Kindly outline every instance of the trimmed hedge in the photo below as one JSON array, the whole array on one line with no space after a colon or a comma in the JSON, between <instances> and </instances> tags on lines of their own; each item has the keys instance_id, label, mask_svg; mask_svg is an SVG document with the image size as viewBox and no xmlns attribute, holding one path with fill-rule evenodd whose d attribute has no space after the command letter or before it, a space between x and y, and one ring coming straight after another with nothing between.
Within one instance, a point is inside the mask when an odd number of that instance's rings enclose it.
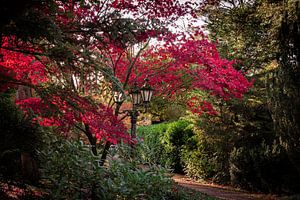
<instances>
[{"instance_id":1,"label":"trimmed hedge","mask_svg":"<svg viewBox=\"0 0 300 200\"><path fill-rule=\"evenodd\" d=\"M295 193L300 186L300 182L295 168L289 160L284 148L279 145L277 136L266 127L261 127L256 124L245 126L243 130L248 129L243 135L239 135L240 132L235 132L237 128L233 126L226 129L219 120L207 122L202 121L201 129L192 120L181 120L173 122L159 124L138 128L138 135L145 140L136 150L144 162L159 164L172 169L176 172L185 172L188 176L198 179L208 179L216 182L229 183L248 190L257 191L268 193Z\"/></svg>"},{"instance_id":2,"label":"trimmed hedge","mask_svg":"<svg viewBox=\"0 0 300 200\"><path fill-rule=\"evenodd\" d=\"M195 142L191 139L194 134L193 127L189 121L185 120L179 120L174 122L157 124L151 126L139 127L137 133L144 141L137 149L137 151L145 163L152 163L159 164L165 167L173 169L176 172L183 172L184 164L182 160L182 151L187 144L191 144Z\"/></svg>"}]
</instances>

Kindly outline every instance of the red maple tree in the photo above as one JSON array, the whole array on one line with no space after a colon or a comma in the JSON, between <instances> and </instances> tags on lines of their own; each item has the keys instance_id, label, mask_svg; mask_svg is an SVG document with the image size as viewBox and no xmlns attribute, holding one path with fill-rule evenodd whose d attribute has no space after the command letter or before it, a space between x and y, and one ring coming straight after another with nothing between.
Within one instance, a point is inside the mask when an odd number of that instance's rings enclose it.
<instances>
[{"instance_id":1,"label":"red maple tree","mask_svg":"<svg viewBox=\"0 0 300 200\"><path fill-rule=\"evenodd\" d=\"M176 34L168 30L169 25L180 17L187 15L196 17L195 12L201 5L170 0L156 1L149 0L125 1L54 1L46 6L36 5L32 8L32 12L51 24L47 29L51 34L26 35L26 40L19 36L17 31L14 35L10 31L2 34L0 50L2 57L0 64L0 71L1 91L17 85L25 85L36 90L37 96L16 102L26 110L31 110L36 115L35 120L43 126L57 126L61 132L66 133L75 128L84 132L91 143L94 147L93 152L97 154L95 147L97 141L115 143L121 140L130 141L124 125L118 117L118 111L113 110L109 100L113 86L118 85L122 90L126 90L135 82L141 84L146 76L150 76L150 83L156 90L156 95L163 95L170 98L175 94L183 91L206 90L212 95L225 99L233 98L241 98L251 85L242 74L234 69L233 62L221 58L215 45L208 41L201 31L195 31L188 36L184 33ZM196 103L197 99L191 98L188 104L192 111L199 113L203 111L215 114L213 107L208 103L202 100L200 105ZM159 40L154 45L149 45L149 40L154 37ZM145 45L134 53L137 44Z\"/></svg>"}]
</instances>

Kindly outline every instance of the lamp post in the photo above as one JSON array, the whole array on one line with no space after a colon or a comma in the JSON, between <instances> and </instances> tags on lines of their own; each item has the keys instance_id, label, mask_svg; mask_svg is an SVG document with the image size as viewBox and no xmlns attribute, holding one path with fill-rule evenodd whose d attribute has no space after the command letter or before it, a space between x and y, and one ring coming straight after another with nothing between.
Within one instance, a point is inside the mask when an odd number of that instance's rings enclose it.
<instances>
[{"instance_id":1,"label":"lamp post","mask_svg":"<svg viewBox=\"0 0 300 200\"><path fill-rule=\"evenodd\" d=\"M148 78L145 78L145 82L143 86L139 88L137 83L135 82L132 88L130 89L129 94L131 98L132 104L132 110L126 110L127 114L131 117L131 135L132 139L136 138L136 128L137 118L139 114L138 107L142 105L142 102L146 109L147 109L151 100L154 91L152 87L150 86ZM117 107L117 113L118 111L120 106L123 102L125 99L125 94L119 91L113 91L114 102L116 103Z\"/></svg>"},{"instance_id":2,"label":"lamp post","mask_svg":"<svg viewBox=\"0 0 300 200\"><path fill-rule=\"evenodd\" d=\"M139 114L137 110L137 107L140 105L142 96L141 93L141 92L136 82L135 82L133 87L129 92L132 102L132 109L129 113L129 114L131 118L131 135L132 139L136 138L136 128L137 118Z\"/></svg>"}]
</instances>

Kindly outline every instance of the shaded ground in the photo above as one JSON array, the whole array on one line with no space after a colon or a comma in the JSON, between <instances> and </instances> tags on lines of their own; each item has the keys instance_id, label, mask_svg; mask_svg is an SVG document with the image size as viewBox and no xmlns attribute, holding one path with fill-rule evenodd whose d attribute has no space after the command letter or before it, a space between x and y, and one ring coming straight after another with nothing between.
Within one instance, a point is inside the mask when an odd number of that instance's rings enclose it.
<instances>
[{"instance_id":1,"label":"shaded ground","mask_svg":"<svg viewBox=\"0 0 300 200\"><path fill-rule=\"evenodd\" d=\"M191 179L183 175L175 174L172 178L181 186L190 189L198 191L203 194L212 197L219 199L226 200L300 200L300 195L289 196L281 197L280 198L273 195L267 195L250 193L245 191L240 190L231 187L212 184L205 182L198 182ZM14 185L10 185L0 182L0 200L11 200L24 199L29 200L27 199L33 200L42 198L44 195L48 195L45 192L38 188L33 187L29 187L27 191L19 187Z\"/></svg>"},{"instance_id":2,"label":"shaded ground","mask_svg":"<svg viewBox=\"0 0 300 200\"><path fill-rule=\"evenodd\" d=\"M0 182L0 200L35 200L42 199L48 194L41 189L33 186L27 185L26 184L26 188L24 184L23 185L12 183L9 185L10 184Z\"/></svg>"},{"instance_id":3,"label":"shaded ground","mask_svg":"<svg viewBox=\"0 0 300 200\"><path fill-rule=\"evenodd\" d=\"M254 194L239 190L236 189L231 187L223 186L201 182L197 182L183 175L181 175L175 174L172 178L180 185L187 188L194 189L200 192L219 199L230 200L280 200L276 196L270 195Z\"/></svg>"}]
</instances>

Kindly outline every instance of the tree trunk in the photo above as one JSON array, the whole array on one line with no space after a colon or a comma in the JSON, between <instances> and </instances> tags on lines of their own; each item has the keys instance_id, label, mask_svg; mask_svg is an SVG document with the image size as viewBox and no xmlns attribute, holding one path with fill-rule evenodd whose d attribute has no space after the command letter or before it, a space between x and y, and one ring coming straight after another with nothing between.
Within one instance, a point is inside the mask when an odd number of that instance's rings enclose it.
<instances>
[{"instance_id":1,"label":"tree trunk","mask_svg":"<svg viewBox=\"0 0 300 200\"><path fill-rule=\"evenodd\" d=\"M104 147L101 157L99 165L102 166L103 166L107 157L108 152L111 145L112 144L108 141L107 141ZM122 104L118 104L117 102L115 112L115 116L118 116L121 105Z\"/></svg>"},{"instance_id":2,"label":"tree trunk","mask_svg":"<svg viewBox=\"0 0 300 200\"><path fill-rule=\"evenodd\" d=\"M39 174L37 164L33 157L29 154L27 153L22 153L21 156L21 160L22 174L25 179L30 181L32 183L37 183L39 179Z\"/></svg>"},{"instance_id":3,"label":"tree trunk","mask_svg":"<svg viewBox=\"0 0 300 200\"><path fill-rule=\"evenodd\" d=\"M112 144L108 141L107 141L104 147L100 161L99 165L102 166L103 166L107 157L109 149L111 145Z\"/></svg>"},{"instance_id":4,"label":"tree trunk","mask_svg":"<svg viewBox=\"0 0 300 200\"><path fill-rule=\"evenodd\" d=\"M85 133L88 138L89 141L91 145L91 149L94 155L96 156L98 155L97 150L96 143L96 139L90 131L89 126L88 124L84 124L85 126Z\"/></svg>"}]
</instances>

